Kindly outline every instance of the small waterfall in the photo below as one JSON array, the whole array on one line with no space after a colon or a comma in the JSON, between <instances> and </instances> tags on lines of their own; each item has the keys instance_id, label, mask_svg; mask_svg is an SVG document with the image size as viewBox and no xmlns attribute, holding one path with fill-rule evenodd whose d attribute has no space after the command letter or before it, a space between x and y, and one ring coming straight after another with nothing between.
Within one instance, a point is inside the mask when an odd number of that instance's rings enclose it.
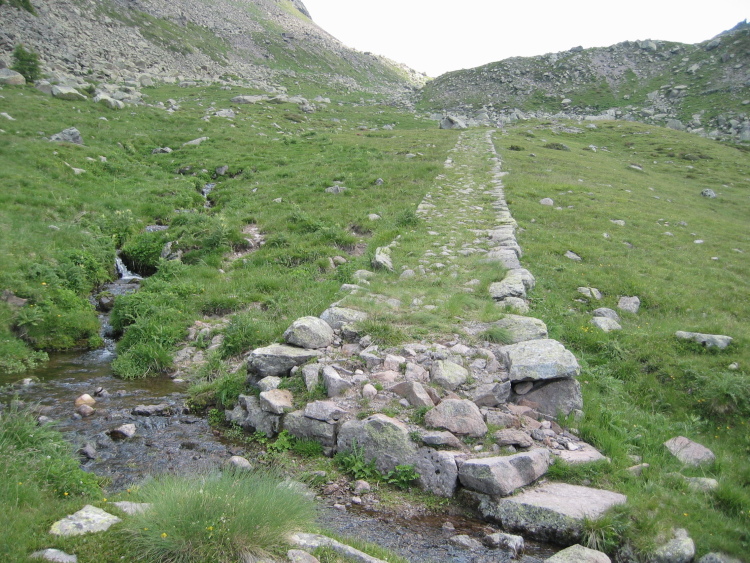
<instances>
[{"instance_id":1,"label":"small waterfall","mask_svg":"<svg viewBox=\"0 0 750 563\"><path fill-rule=\"evenodd\" d=\"M125 281L134 280L142 280L143 278L136 274L129 271L119 256L116 256L115 265L119 276L121 280Z\"/></svg>"}]
</instances>

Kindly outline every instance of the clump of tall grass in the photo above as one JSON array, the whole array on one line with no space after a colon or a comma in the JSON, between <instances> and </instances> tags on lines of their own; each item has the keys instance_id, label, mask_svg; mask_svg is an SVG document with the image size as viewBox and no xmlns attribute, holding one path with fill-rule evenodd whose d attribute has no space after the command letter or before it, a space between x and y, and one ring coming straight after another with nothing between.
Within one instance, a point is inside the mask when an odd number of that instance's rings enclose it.
<instances>
[{"instance_id":1,"label":"clump of tall grass","mask_svg":"<svg viewBox=\"0 0 750 563\"><path fill-rule=\"evenodd\" d=\"M138 492L139 498L153 504L150 509L125 521L122 528L136 560L155 562L186 563L211 561L216 562L235 562L247 555L267 555L286 543L286 538L292 533L311 525L314 517L314 503L299 491L268 472L227 471L187 476L164 475L145 484Z\"/></svg>"}]
</instances>

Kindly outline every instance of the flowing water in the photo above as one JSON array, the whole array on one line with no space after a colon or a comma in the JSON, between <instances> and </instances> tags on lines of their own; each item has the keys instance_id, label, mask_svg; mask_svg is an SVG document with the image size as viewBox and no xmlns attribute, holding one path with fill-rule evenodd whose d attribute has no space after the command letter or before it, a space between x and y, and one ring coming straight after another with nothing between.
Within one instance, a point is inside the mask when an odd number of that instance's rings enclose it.
<instances>
[{"instance_id":1,"label":"flowing water","mask_svg":"<svg viewBox=\"0 0 750 563\"><path fill-rule=\"evenodd\" d=\"M128 381L114 377L110 364L116 354L107 315L101 314L102 334L106 345L101 349L84 353L54 354L47 365L23 376L0 376L0 402L7 403L16 399L39 408L39 413L51 420L80 453L83 468L108 479L107 489L116 493L152 475L163 472L184 473L220 467L230 456L244 454L243 447L227 441L213 431L204 418L191 414L185 404L187 385L165 377ZM371 513L354 507L346 513L325 507L320 514L321 525L342 535L357 537L389 548L414 562L446 562L472 563L510 561L510 555L500 550L483 549L471 551L453 545L447 540L455 534L482 535L487 526L483 522L462 517L426 516L407 517L385 512ZM130 273L120 261L117 267L123 278L103 288L116 295L136 290L140 277ZM527 543L526 555L517 561L533 563L550 556L554 551L550 547ZM84 393L96 398L95 414L83 418L75 412L75 400ZM136 425L136 434L130 439L116 439L109 434L114 428L131 423ZM147 416L133 414L136 407L160 405L161 415ZM448 532L441 527L447 519L456 527Z\"/></svg>"}]
</instances>

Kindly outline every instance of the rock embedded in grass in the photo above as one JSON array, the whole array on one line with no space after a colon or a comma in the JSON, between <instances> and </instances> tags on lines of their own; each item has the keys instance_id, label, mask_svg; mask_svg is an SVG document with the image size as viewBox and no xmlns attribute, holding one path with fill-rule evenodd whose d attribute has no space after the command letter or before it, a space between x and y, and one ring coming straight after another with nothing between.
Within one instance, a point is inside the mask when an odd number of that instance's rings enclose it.
<instances>
[{"instance_id":1,"label":"rock embedded in grass","mask_svg":"<svg viewBox=\"0 0 750 563\"><path fill-rule=\"evenodd\" d=\"M83 145L83 141L82 136L78 129L74 127L72 127L64 130L51 136L49 141L56 142L64 142L76 144Z\"/></svg>"},{"instance_id":2,"label":"rock embedded in grass","mask_svg":"<svg viewBox=\"0 0 750 563\"><path fill-rule=\"evenodd\" d=\"M639 310L641 304L640 299L636 296L623 296L619 298L617 307L621 310L634 314L637 314Z\"/></svg>"},{"instance_id":3,"label":"rock embedded in grass","mask_svg":"<svg viewBox=\"0 0 750 563\"><path fill-rule=\"evenodd\" d=\"M610 318L606 317L595 317L589 322L604 332L608 332L622 330L621 325L616 321Z\"/></svg>"},{"instance_id":4,"label":"rock embedded in grass","mask_svg":"<svg viewBox=\"0 0 750 563\"><path fill-rule=\"evenodd\" d=\"M80 510L53 524L50 530L50 534L61 536L75 536L89 533L100 532L108 530L112 525L121 521L121 519L108 513L101 509L91 505L86 505Z\"/></svg>"},{"instance_id":5,"label":"rock embedded in grass","mask_svg":"<svg viewBox=\"0 0 750 563\"><path fill-rule=\"evenodd\" d=\"M674 336L681 340L688 340L696 342L707 348L717 348L721 350L725 349L732 343L733 338L728 336L722 335L705 334L701 333L681 331L677 331Z\"/></svg>"},{"instance_id":6,"label":"rock embedded in grass","mask_svg":"<svg viewBox=\"0 0 750 563\"><path fill-rule=\"evenodd\" d=\"M684 464L694 466L711 463L715 462L715 455L711 450L700 444L682 436L677 436L664 443L668 450Z\"/></svg>"},{"instance_id":7,"label":"rock embedded in grass","mask_svg":"<svg viewBox=\"0 0 750 563\"><path fill-rule=\"evenodd\" d=\"M676 529L672 532L673 538L667 542L657 547L650 556L649 562L657 563L689 563L694 560L695 552L695 544L685 529Z\"/></svg>"}]
</instances>

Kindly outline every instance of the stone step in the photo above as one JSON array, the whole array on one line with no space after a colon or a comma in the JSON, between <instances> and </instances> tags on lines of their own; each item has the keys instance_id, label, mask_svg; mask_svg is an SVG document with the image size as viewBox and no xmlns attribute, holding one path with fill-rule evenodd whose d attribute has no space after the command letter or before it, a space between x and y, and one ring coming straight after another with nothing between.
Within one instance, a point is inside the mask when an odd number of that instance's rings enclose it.
<instances>
[{"instance_id":1,"label":"stone step","mask_svg":"<svg viewBox=\"0 0 750 563\"><path fill-rule=\"evenodd\" d=\"M469 492L468 496L478 503L478 508L483 517L498 523L507 531L517 533L541 541L546 541L564 545L575 544L582 539L584 519L595 520L600 519L611 507L627 502L627 497L621 494L605 490L567 484L546 482L532 487L519 494L505 498Z\"/></svg>"}]
</instances>

